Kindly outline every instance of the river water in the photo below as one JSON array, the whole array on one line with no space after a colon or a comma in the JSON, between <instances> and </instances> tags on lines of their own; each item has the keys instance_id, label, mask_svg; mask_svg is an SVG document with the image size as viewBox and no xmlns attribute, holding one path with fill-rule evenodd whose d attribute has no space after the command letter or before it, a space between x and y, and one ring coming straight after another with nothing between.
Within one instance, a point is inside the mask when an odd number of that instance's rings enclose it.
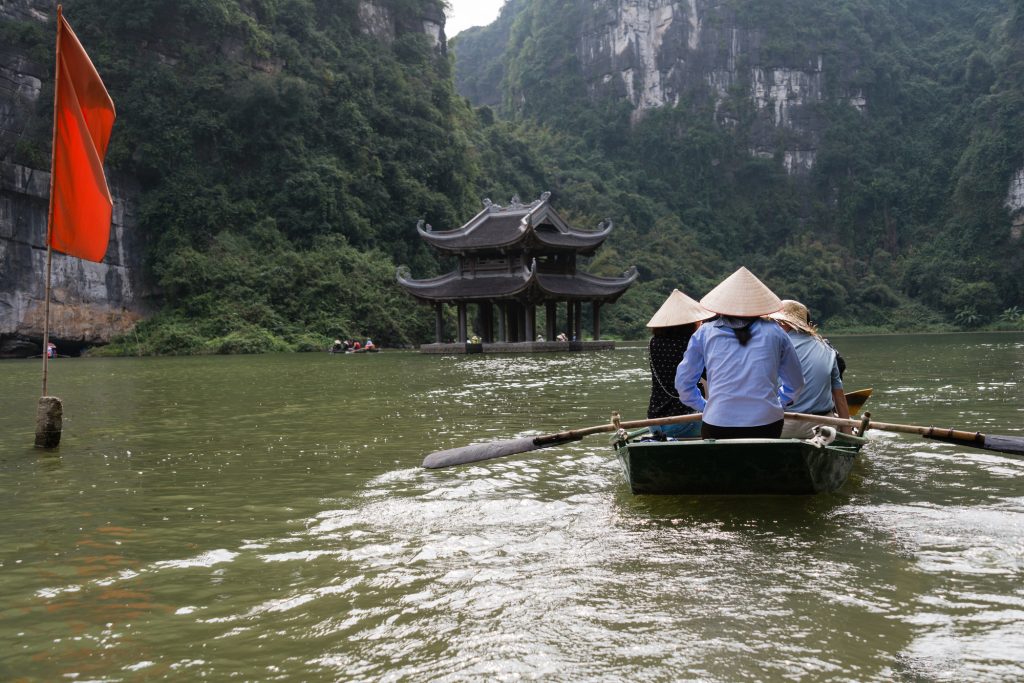
<instances>
[{"instance_id":1,"label":"river water","mask_svg":"<svg viewBox=\"0 0 1024 683\"><path fill-rule=\"evenodd\" d=\"M50 391L65 401L64 435L59 452L48 454L31 448L41 362L0 362L0 680L92 681L223 680L460 681L464 680L663 681L667 680L1024 681L1024 459L874 431L847 484L836 494L813 497L660 497L631 495L603 434L568 445L469 466L429 471L418 467L427 452L474 442L602 424L615 409L626 419L644 418L648 388L645 347L590 354L436 357L396 351L350 356L315 354L198 358L58 359L50 365ZM848 364L847 389L874 387L869 407L878 421L941 425L1024 437L1024 334L835 338Z\"/></svg>"}]
</instances>

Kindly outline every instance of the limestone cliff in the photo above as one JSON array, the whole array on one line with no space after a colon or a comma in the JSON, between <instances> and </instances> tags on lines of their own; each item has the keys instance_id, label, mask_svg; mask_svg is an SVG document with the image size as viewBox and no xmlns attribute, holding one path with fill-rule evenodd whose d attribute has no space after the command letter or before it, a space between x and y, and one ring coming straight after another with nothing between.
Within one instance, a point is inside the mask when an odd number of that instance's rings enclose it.
<instances>
[{"instance_id":1,"label":"limestone cliff","mask_svg":"<svg viewBox=\"0 0 1024 683\"><path fill-rule=\"evenodd\" d=\"M781 148L783 162L792 174L809 170L815 161L822 125L815 108L826 100L843 102L861 111L870 106L860 88L848 86L858 66L855 54L827 56L833 63L826 65L826 56L813 45L804 45L798 54L783 54L765 49L766 30L738 20L733 4L712 0L597 0L577 3L579 28L573 37L576 61L591 99L624 99L632 103L634 122L650 110L684 101L712 101L716 119L723 125L736 126L740 117L735 109L751 106L757 111L753 121L745 121L751 155L773 157ZM493 92L486 98L475 72L495 71L489 63L458 64L460 92L478 104L494 104ZM463 54L480 55L483 48L473 43L493 37L481 31L475 35L458 36L456 52L460 62ZM529 106L530 92L514 92L513 106ZM515 55L505 54L501 60L515 59ZM826 73L838 80L828 84Z\"/></svg>"},{"instance_id":2,"label":"limestone cliff","mask_svg":"<svg viewBox=\"0 0 1024 683\"><path fill-rule=\"evenodd\" d=\"M621 0L609 11L595 15L580 39L579 53L590 92L598 96L611 91L628 99L634 105L634 118L640 118L647 109L678 103L687 94L713 98L718 122L729 126L737 120L729 105L729 98L740 92L756 107L757 117L751 128L750 150L753 155L771 158L784 139L783 162L790 173L809 170L814 163L821 127L812 107L824 101L825 87L822 55L805 62L770 63L761 58L762 29L738 25L735 15L720 3L709 0ZM843 96L855 106L866 107L863 96Z\"/></svg>"},{"instance_id":3,"label":"limestone cliff","mask_svg":"<svg viewBox=\"0 0 1024 683\"><path fill-rule=\"evenodd\" d=\"M1011 179L1008 190L1005 206L1009 210L1012 222L1011 233L1012 239L1017 240L1021 239L1024 234L1024 169L1019 169Z\"/></svg>"}]
</instances>

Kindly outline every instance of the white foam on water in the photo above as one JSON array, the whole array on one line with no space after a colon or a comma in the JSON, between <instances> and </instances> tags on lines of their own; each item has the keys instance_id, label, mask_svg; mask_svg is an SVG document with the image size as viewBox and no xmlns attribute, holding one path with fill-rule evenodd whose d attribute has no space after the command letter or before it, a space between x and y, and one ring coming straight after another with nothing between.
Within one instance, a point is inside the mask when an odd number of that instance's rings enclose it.
<instances>
[{"instance_id":1,"label":"white foam on water","mask_svg":"<svg viewBox=\"0 0 1024 683\"><path fill-rule=\"evenodd\" d=\"M203 553L195 557L178 560L171 560L154 562L152 566L157 569L176 568L212 567L212 566L233 561L240 554L223 548Z\"/></svg>"}]
</instances>

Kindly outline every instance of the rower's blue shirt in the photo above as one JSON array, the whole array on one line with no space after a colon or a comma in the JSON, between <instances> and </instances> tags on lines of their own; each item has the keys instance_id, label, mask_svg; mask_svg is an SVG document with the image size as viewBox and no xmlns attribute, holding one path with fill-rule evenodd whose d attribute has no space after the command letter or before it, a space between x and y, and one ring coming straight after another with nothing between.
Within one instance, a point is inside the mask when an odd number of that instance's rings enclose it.
<instances>
[{"instance_id":1,"label":"rower's blue shirt","mask_svg":"<svg viewBox=\"0 0 1024 683\"><path fill-rule=\"evenodd\" d=\"M758 319L750 324L751 337L746 346L740 344L732 328L719 319L701 326L691 338L683 358L676 371L675 386L682 403L704 413L703 422L722 427L750 427L770 424L784 418L784 408L798 396L804 384L803 374L794 346L787 334L773 321ZM708 399L703 399L697 385L706 368Z\"/></svg>"},{"instance_id":2,"label":"rower's blue shirt","mask_svg":"<svg viewBox=\"0 0 1024 683\"><path fill-rule=\"evenodd\" d=\"M811 413L819 414L834 409L833 390L843 388L838 366L836 351L819 338L804 332L790 330L788 335L793 344L802 369L804 386L793 406L786 409L792 412Z\"/></svg>"}]
</instances>

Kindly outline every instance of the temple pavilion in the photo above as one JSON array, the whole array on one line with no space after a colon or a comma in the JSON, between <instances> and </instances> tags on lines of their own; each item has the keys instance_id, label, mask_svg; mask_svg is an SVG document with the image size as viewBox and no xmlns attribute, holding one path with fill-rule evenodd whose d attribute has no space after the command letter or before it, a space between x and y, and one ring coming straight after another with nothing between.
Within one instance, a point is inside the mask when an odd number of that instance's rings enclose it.
<instances>
[{"instance_id":1,"label":"temple pavilion","mask_svg":"<svg viewBox=\"0 0 1024 683\"><path fill-rule=\"evenodd\" d=\"M467 347L468 335L477 334L484 350L555 350L556 335L564 332L574 349L583 349L582 311L585 304L592 306L592 340L599 343L601 331L601 306L615 302L638 277L635 267L615 278L595 276L577 269L577 258L592 256L609 236L613 226L607 219L594 230L575 230L551 207L547 191L536 201L525 205L515 196L506 208L484 199L484 209L459 229L436 232L422 220L416 227L422 239L443 254L458 258L458 267L443 276L421 280L412 279L407 267L398 268L397 280L419 302L433 306L436 313L436 344L422 347L423 351L437 351L445 342L444 306L456 306L458 323L455 346ZM538 315L544 316L539 327ZM456 347L447 352L460 352Z\"/></svg>"}]
</instances>

